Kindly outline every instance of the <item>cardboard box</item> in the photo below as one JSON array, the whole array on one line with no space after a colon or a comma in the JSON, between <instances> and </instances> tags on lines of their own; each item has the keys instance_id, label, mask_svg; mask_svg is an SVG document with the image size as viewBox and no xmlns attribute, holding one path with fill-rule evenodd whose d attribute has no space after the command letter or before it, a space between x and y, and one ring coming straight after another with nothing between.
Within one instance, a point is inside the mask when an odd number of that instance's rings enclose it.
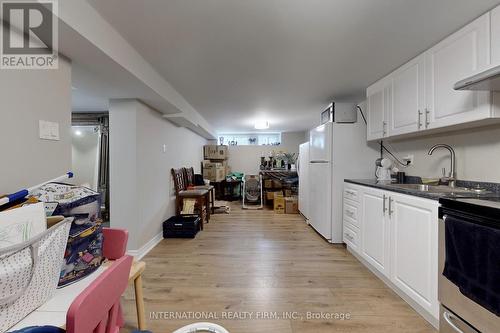
<instances>
[{"instance_id":1,"label":"cardboard box","mask_svg":"<svg viewBox=\"0 0 500 333\"><path fill-rule=\"evenodd\" d=\"M204 159L215 160L226 160L228 156L228 147L226 146L214 145L205 145L204 148Z\"/></svg>"},{"instance_id":2,"label":"cardboard box","mask_svg":"<svg viewBox=\"0 0 500 333\"><path fill-rule=\"evenodd\" d=\"M298 198L296 197L285 197L285 213L288 214L297 214L299 213L298 206Z\"/></svg>"},{"instance_id":3,"label":"cardboard box","mask_svg":"<svg viewBox=\"0 0 500 333\"><path fill-rule=\"evenodd\" d=\"M284 214L285 212L285 197L284 197L282 192L281 191L279 192L275 192L274 195L274 203L273 201L274 207L274 212L278 214Z\"/></svg>"},{"instance_id":4,"label":"cardboard box","mask_svg":"<svg viewBox=\"0 0 500 333\"><path fill-rule=\"evenodd\" d=\"M214 167L210 168L204 168L203 171L203 178L206 179L210 180L212 182L219 182L225 179L226 173L226 168L224 167Z\"/></svg>"},{"instance_id":5,"label":"cardboard box","mask_svg":"<svg viewBox=\"0 0 500 333\"><path fill-rule=\"evenodd\" d=\"M273 180L273 187L277 189L281 189L282 187L282 182L279 180Z\"/></svg>"},{"instance_id":6,"label":"cardboard box","mask_svg":"<svg viewBox=\"0 0 500 333\"><path fill-rule=\"evenodd\" d=\"M287 197L292 197L293 195L293 193L291 189L285 189L284 192L284 196Z\"/></svg>"},{"instance_id":7,"label":"cardboard box","mask_svg":"<svg viewBox=\"0 0 500 333\"><path fill-rule=\"evenodd\" d=\"M282 195L282 192L280 191L266 191L266 199L269 200L274 200L274 197L276 193L278 193Z\"/></svg>"},{"instance_id":8,"label":"cardboard box","mask_svg":"<svg viewBox=\"0 0 500 333\"><path fill-rule=\"evenodd\" d=\"M225 166L224 164L226 163L219 162L215 162L208 160L204 160L203 163L203 168L210 168L223 167Z\"/></svg>"}]
</instances>

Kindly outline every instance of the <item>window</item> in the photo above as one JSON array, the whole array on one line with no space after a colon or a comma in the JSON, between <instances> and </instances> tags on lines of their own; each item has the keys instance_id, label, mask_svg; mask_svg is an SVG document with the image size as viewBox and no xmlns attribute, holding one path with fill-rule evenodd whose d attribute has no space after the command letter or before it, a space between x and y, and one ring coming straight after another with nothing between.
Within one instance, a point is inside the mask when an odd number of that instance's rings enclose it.
<instances>
[{"instance_id":1,"label":"window","mask_svg":"<svg viewBox=\"0 0 500 333\"><path fill-rule=\"evenodd\" d=\"M223 134L219 134L218 139L218 143L224 145L272 145L276 146L281 144L281 133L258 133L240 134L236 134L227 133Z\"/></svg>"}]
</instances>

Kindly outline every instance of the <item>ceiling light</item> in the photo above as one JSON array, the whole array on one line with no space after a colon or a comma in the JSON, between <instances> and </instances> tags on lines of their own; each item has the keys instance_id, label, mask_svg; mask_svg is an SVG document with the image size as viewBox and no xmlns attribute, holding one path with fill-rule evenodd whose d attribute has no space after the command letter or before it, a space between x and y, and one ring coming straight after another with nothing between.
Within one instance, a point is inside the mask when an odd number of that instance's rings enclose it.
<instances>
[{"instance_id":1,"label":"ceiling light","mask_svg":"<svg viewBox=\"0 0 500 333\"><path fill-rule=\"evenodd\" d=\"M268 129L269 127L269 122L265 120L259 120L261 121L256 121L255 124L255 129Z\"/></svg>"},{"instance_id":2,"label":"ceiling light","mask_svg":"<svg viewBox=\"0 0 500 333\"><path fill-rule=\"evenodd\" d=\"M75 130L74 133L76 136L82 136L83 134L81 130Z\"/></svg>"}]
</instances>

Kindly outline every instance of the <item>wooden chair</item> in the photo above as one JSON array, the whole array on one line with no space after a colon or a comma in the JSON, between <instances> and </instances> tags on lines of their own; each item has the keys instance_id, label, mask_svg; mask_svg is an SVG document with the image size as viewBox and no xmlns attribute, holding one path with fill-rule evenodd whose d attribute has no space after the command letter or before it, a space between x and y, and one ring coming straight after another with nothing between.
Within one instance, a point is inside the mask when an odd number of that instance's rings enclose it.
<instances>
[{"instance_id":1,"label":"wooden chair","mask_svg":"<svg viewBox=\"0 0 500 333\"><path fill-rule=\"evenodd\" d=\"M214 214L215 212L215 187L212 185L194 185L194 169L195 168L192 167L188 168L183 168L185 177L186 184L188 189L204 189L208 190L210 195L209 198L211 205L211 213Z\"/></svg>"},{"instance_id":2,"label":"wooden chair","mask_svg":"<svg viewBox=\"0 0 500 333\"><path fill-rule=\"evenodd\" d=\"M203 230L203 221L204 223L203 212L205 208L207 222L209 221L210 215L210 209L208 209L209 195L209 191L205 189L187 189L184 172L182 169L172 169L171 172L174 179L174 185L176 196L176 214L179 215L183 204L183 200L188 198L195 199L197 204L199 208L199 213L201 221L200 226L201 230Z\"/></svg>"}]
</instances>

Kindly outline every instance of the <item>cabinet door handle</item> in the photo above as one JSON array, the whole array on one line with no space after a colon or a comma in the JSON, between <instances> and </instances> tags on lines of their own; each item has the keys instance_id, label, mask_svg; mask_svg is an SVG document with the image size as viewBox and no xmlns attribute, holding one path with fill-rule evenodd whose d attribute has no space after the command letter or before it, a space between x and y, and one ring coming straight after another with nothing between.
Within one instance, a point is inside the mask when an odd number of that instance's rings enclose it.
<instances>
[{"instance_id":1,"label":"cabinet door handle","mask_svg":"<svg viewBox=\"0 0 500 333\"><path fill-rule=\"evenodd\" d=\"M387 132L386 128L387 126L387 122L385 121L381 122L383 123L383 136L386 136Z\"/></svg>"},{"instance_id":2,"label":"cabinet door handle","mask_svg":"<svg viewBox=\"0 0 500 333\"><path fill-rule=\"evenodd\" d=\"M427 129L430 124L429 118L430 112L430 110L426 108L425 109L425 126Z\"/></svg>"},{"instance_id":3,"label":"cabinet door handle","mask_svg":"<svg viewBox=\"0 0 500 333\"><path fill-rule=\"evenodd\" d=\"M383 198L383 213L385 216L385 212L387 211L386 205L386 201L387 197L384 193Z\"/></svg>"},{"instance_id":4,"label":"cabinet door handle","mask_svg":"<svg viewBox=\"0 0 500 333\"><path fill-rule=\"evenodd\" d=\"M389 199L389 206L388 210L389 216L391 216L393 212L392 207L392 201L393 201L392 197L387 198Z\"/></svg>"},{"instance_id":5,"label":"cabinet door handle","mask_svg":"<svg viewBox=\"0 0 500 333\"><path fill-rule=\"evenodd\" d=\"M445 320L456 332L461 333L465 333L453 323L454 316L453 316L449 313L446 311L444 311L443 316Z\"/></svg>"},{"instance_id":6,"label":"cabinet door handle","mask_svg":"<svg viewBox=\"0 0 500 333\"><path fill-rule=\"evenodd\" d=\"M421 129L422 125L421 121L422 113L422 112L419 108L418 113L418 129Z\"/></svg>"}]
</instances>

